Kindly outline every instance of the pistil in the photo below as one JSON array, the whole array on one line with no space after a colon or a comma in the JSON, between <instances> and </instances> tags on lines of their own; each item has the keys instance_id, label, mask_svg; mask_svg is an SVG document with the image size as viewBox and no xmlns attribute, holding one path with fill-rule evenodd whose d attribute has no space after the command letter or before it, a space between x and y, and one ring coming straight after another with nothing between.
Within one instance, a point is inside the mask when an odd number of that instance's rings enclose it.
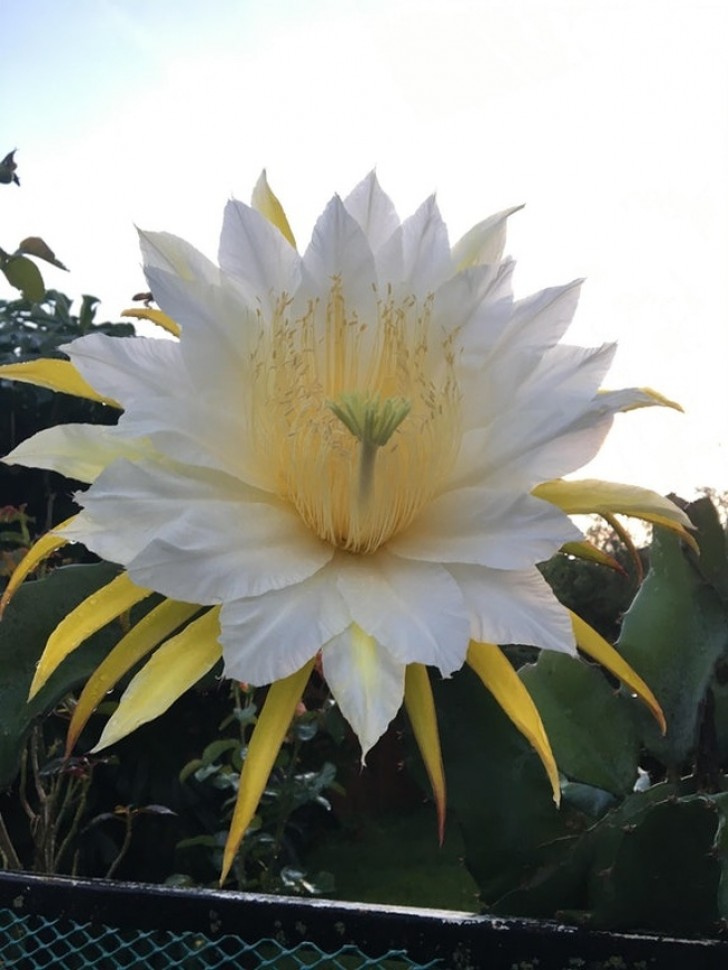
<instances>
[{"instance_id":1,"label":"pistil","mask_svg":"<svg viewBox=\"0 0 728 970\"><path fill-rule=\"evenodd\" d=\"M370 396L357 392L341 393L337 401L326 402L328 407L360 443L359 470L359 499L362 509L366 506L372 493L375 463L378 449L386 444L410 412L412 405L408 399L401 397L390 397L383 400L377 395Z\"/></svg>"}]
</instances>

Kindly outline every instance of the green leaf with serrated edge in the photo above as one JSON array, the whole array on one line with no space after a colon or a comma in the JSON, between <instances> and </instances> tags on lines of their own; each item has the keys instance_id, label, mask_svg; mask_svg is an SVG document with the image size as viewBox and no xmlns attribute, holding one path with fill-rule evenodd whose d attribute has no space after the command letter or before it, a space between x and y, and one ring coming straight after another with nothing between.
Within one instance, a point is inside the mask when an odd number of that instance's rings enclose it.
<instances>
[{"instance_id":1,"label":"green leaf with serrated edge","mask_svg":"<svg viewBox=\"0 0 728 970\"><path fill-rule=\"evenodd\" d=\"M663 737L650 717L636 703L631 707L640 737L649 751L665 765L678 769L688 760L695 747L700 708L717 662L728 648L728 615L716 590L707 583L688 559L677 538L656 527L652 545L650 571L624 618L617 649L641 675L654 692L664 712L667 724L667 734Z\"/></svg>"},{"instance_id":2,"label":"green leaf with serrated edge","mask_svg":"<svg viewBox=\"0 0 728 970\"><path fill-rule=\"evenodd\" d=\"M637 776L639 745L636 730L625 698L619 696L596 667L568 656L544 650L535 664L521 668L519 674L534 700L543 720L559 769L571 779L619 795L627 794L632 790Z\"/></svg>"},{"instance_id":3,"label":"green leaf with serrated edge","mask_svg":"<svg viewBox=\"0 0 728 970\"><path fill-rule=\"evenodd\" d=\"M112 580L119 571L118 567L103 563L95 565L75 565L58 569L45 579L27 583L20 589L7 609L0 626L0 790L7 788L14 779L25 740L34 720L52 709L72 688L86 679L124 632L118 622L111 623L92 637L64 662L31 703L27 701L29 688L38 659L50 634L61 619L85 598Z\"/></svg>"},{"instance_id":4,"label":"green leaf with serrated edge","mask_svg":"<svg viewBox=\"0 0 728 970\"><path fill-rule=\"evenodd\" d=\"M23 256L12 256L5 261L1 268L10 284L22 292L24 298L31 302L36 303L42 301L45 294L45 288L41 274L37 266L29 259Z\"/></svg>"}]
</instances>

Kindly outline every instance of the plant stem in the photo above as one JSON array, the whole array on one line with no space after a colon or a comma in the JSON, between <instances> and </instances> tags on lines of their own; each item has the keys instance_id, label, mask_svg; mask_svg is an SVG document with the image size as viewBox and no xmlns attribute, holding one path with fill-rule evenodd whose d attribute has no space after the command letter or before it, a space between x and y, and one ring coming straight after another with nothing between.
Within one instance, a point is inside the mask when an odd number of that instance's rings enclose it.
<instances>
[{"instance_id":1,"label":"plant stem","mask_svg":"<svg viewBox=\"0 0 728 970\"><path fill-rule=\"evenodd\" d=\"M13 844L1 813L0 814L0 851L3 855L5 867L12 870L22 870L22 865Z\"/></svg>"},{"instance_id":2,"label":"plant stem","mask_svg":"<svg viewBox=\"0 0 728 970\"><path fill-rule=\"evenodd\" d=\"M130 846L132 837L133 815L131 811L126 814L125 823L125 833L121 848L106 873L105 879L111 879L127 853Z\"/></svg>"},{"instance_id":3,"label":"plant stem","mask_svg":"<svg viewBox=\"0 0 728 970\"><path fill-rule=\"evenodd\" d=\"M67 850L70 843L77 833L86 807L87 799L91 781L90 777L85 777L80 784L81 792L77 802L75 811L67 832L60 846L56 855L56 867L58 867L62 858ZM71 783L69 783L69 788L71 787Z\"/></svg>"}]
</instances>

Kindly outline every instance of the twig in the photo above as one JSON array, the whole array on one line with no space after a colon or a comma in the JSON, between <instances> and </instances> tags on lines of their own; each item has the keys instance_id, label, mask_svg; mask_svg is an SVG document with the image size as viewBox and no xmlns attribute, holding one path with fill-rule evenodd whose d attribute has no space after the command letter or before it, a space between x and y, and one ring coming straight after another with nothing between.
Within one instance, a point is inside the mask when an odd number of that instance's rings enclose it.
<instances>
[{"instance_id":1,"label":"twig","mask_svg":"<svg viewBox=\"0 0 728 970\"><path fill-rule=\"evenodd\" d=\"M105 879L111 879L118 868L129 849L132 837L132 830L134 815L130 810L126 815L125 822L125 835L120 849L116 857L111 864L105 875Z\"/></svg>"},{"instance_id":2,"label":"twig","mask_svg":"<svg viewBox=\"0 0 728 970\"><path fill-rule=\"evenodd\" d=\"M6 868L13 870L21 870L22 866L7 829L1 813L0 814L0 851L3 855Z\"/></svg>"}]
</instances>

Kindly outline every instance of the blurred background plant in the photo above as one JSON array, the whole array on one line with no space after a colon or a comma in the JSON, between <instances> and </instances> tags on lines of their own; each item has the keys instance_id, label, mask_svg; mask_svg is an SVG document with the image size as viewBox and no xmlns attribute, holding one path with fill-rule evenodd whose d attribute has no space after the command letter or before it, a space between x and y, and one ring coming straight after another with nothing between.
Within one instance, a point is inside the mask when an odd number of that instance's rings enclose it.
<instances>
[{"instance_id":1,"label":"blurred background plant","mask_svg":"<svg viewBox=\"0 0 728 970\"><path fill-rule=\"evenodd\" d=\"M80 336L97 332L120 337L134 335L133 323L95 321L97 297L84 296L77 313L72 312L72 302L66 295L49 289L37 303L24 299L0 302L0 364L18 363L40 357L65 358L60 346ZM70 395L60 394L32 384L0 380L0 440L3 454L30 435L44 428L67 422L113 424L118 420L118 410ZM54 473L0 465L0 504L4 506L24 507L32 517L34 534L41 534L74 512L71 494L81 483L71 482ZM5 542L0 545L0 551L9 545Z\"/></svg>"},{"instance_id":2,"label":"blurred background plant","mask_svg":"<svg viewBox=\"0 0 728 970\"><path fill-rule=\"evenodd\" d=\"M24 299L39 303L45 295L45 287L41 273L31 256L63 270L67 269L41 237L34 236L23 239L13 252L7 252L0 247L0 269L11 286L21 291ZM20 186L20 180L17 171L18 166L14 156L18 149L13 149L0 162L0 184Z\"/></svg>"},{"instance_id":3,"label":"blurred background plant","mask_svg":"<svg viewBox=\"0 0 728 970\"><path fill-rule=\"evenodd\" d=\"M344 792L336 780L337 766L327 758L343 738L344 722L321 686L309 688L306 697L312 709L301 703L274 767L258 811L243 840L226 885L235 889L294 894L331 894L335 889L333 876L324 870L310 875L302 859L317 838L325 837L331 805L328 794ZM178 845L178 858L187 868L186 874L176 873L166 881L174 885L216 884L221 868L223 851L238 789L239 777L263 692L242 684L231 684L232 711L219 726L219 736L204 748L200 756L186 763L179 776L186 785L206 833L182 840Z\"/></svg>"}]
</instances>

